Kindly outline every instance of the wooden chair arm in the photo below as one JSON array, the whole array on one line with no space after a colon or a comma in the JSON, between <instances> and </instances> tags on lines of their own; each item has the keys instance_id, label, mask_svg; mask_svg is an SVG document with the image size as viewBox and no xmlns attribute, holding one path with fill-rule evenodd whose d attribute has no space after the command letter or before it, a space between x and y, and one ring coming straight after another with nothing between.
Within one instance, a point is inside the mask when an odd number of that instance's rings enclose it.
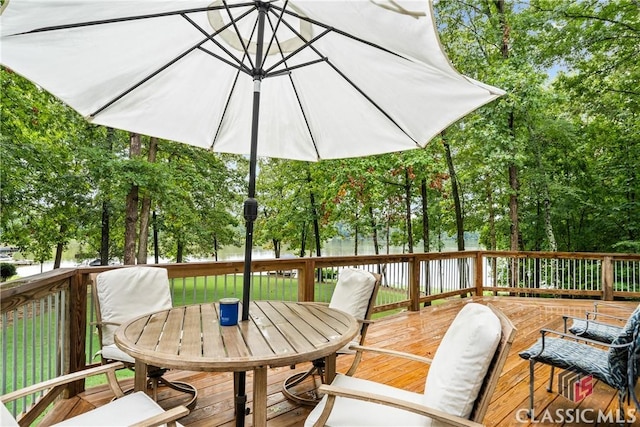
<instances>
[{"instance_id":1,"label":"wooden chair arm","mask_svg":"<svg viewBox=\"0 0 640 427\"><path fill-rule=\"evenodd\" d=\"M176 427L176 420L177 420L189 414L189 410L184 406L180 405L164 412L146 419L143 421L130 425L130 427L154 427L162 425L167 423L167 427Z\"/></svg>"},{"instance_id":2,"label":"wooden chair arm","mask_svg":"<svg viewBox=\"0 0 640 427\"><path fill-rule=\"evenodd\" d=\"M0 396L0 401L5 402L9 402L34 393L40 391L53 388L59 386L73 382L92 376L104 373L108 375L115 375L115 371L125 367L124 363L120 362L116 362L68 374L29 386Z\"/></svg>"},{"instance_id":3,"label":"wooden chair arm","mask_svg":"<svg viewBox=\"0 0 640 427\"><path fill-rule=\"evenodd\" d=\"M432 364L432 359L427 358L419 356L414 354L392 350L382 348L372 347L357 345L353 345L348 348L355 351L364 352L368 352L387 355L406 359L420 362L428 364Z\"/></svg>"},{"instance_id":4,"label":"wooden chair arm","mask_svg":"<svg viewBox=\"0 0 640 427\"><path fill-rule=\"evenodd\" d=\"M334 404L336 397L350 398L375 403L408 411L422 415L442 422L448 425L454 426L471 427L481 427L482 424L459 417L419 404L377 394L351 390L346 388L327 385L320 385L319 392L329 395L321 416L313 427L324 426L329 416Z\"/></svg>"}]
</instances>

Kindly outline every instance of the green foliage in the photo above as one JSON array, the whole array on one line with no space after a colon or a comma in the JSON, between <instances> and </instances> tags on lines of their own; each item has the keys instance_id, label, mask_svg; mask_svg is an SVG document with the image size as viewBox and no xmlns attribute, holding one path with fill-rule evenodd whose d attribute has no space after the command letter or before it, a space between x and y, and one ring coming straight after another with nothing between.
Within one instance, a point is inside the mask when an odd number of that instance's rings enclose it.
<instances>
[{"instance_id":1,"label":"green foliage","mask_svg":"<svg viewBox=\"0 0 640 427\"><path fill-rule=\"evenodd\" d=\"M0 263L0 276L3 282L7 280L9 278L16 275L17 274L17 270L15 265L14 264L6 263Z\"/></svg>"},{"instance_id":2,"label":"green foliage","mask_svg":"<svg viewBox=\"0 0 640 427\"><path fill-rule=\"evenodd\" d=\"M640 248L640 90L640 17L636 3L626 0L595 2L560 0L504 2L448 0L434 3L440 39L451 62L459 72L507 91L506 95L452 124L445 130L460 191L465 230L480 232L480 242L489 249L509 249L512 224L510 200L516 194L520 249L537 250L638 252ZM241 156L221 155L170 141L159 141L156 162L148 162L149 137L142 136L142 156L129 159L129 133L91 125L40 88L1 67L0 167L0 230L4 244L20 247L37 261L47 260L72 240L78 241L86 253L99 253L105 212L109 221L109 258L121 258L124 246L125 198L132 184L140 188L140 200L147 196L156 215L160 257L173 259L211 255L224 246L243 244L242 202L246 196L247 160ZM317 254L315 224L321 243L333 237L376 238L380 252L390 245L404 246L427 238L426 250L441 250L443 237L455 235L456 225L450 178L440 138L435 138L425 149L361 158L306 163L276 159L261 159L257 184L259 210L254 242L281 255L288 251L301 255ZM516 172L517 188L512 188L509 172Z\"/></svg>"}]
</instances>

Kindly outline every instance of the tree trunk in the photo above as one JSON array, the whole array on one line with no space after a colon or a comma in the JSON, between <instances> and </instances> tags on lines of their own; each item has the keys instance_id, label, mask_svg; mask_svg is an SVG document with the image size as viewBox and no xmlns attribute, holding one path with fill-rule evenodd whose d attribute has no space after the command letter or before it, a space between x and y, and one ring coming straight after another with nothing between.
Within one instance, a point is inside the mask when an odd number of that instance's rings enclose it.
<instances>
[{"instance_id":1,"label":"tree trunk","mask_svg":"<svg viewBox=\"0 0 640 427\"><path fill-rule=\"evenodd\" d=\"M181 263L183 262L184 250L184 243L180 240L177 241L176 259L176 263Z\"/></svg>"},{"instance_id":2,"label":"tree trunk","mask_svg":"<svg viewBox=\"0 0 640 427\"><path fill-rule=\"evenodd\" d=\"M310 202L312 213L314 232L316 250L316 254L319 258L321 255L321 243L319 222L318 215L316 207L315 198L313 191L310 191ZM311 176L310 171L307 167L307 181L309 185L309 188L311 188L312 179Z\"/></svg>"},{"instance_id":3,"label":"tree trunk","mask_svg":"<svg viewBox=\"0 0 640 427\"><path fill-rule=\"evenodd\" d=\"M136 228L138 216L139 189L137 185L132 184L126 199L125 224L125 234L124 265L134 265L136 260L135 256L136 250ZM135 133L130 133L130 158L134 158L140 155L141 149L140 135Z\"/></svg>"},{"instance_id":4,"label":"tree trunk","mask_svg":"<svg viewBox=\"0 0 640 427\"><path fill-rule=\"evenodd\" d=\"M378 239L377 226L374 215L373 208L372 206L369 206L368 213L369 213L370 221L372 229L372 236L374 247L374 252L377 256L379 253L379 244Z\"/></svg>"},{"instance_id":5,"label":"tree trunk","mask_svg":"<svg viewBox=\"0 0 640 427\"><path fill-rule=\"evenodd\" d=\"M275 258L281 258L281 245L280 240L274 239L272 239L272 243L274 248L274 254Z\"/></svg>"},{"instance_id":6,"label":"tree trunk","mask_svg":"<svg viewBox=\"0 0 640 427\"><path fill-rule=\"evenodd\" d=\"M159 232L158 231L157 218L157 214L155 210L154 210L152 215L153 219L153 238L154 256L154 260L155 264L159 264L159 257L158 236ZM216 251L216 262L217 260L217 249Z\"/></svg>"},{"instance_id":7,"label":"tree trunk","mask_svg":"<svg viewBox=\"0 0 640 427\"><path fill-rule=\"evenodd\" d=\"M421 182L422 213L422 224L423 228L422 232L423 240L423 251L427 254L430 250L430 244L429 225L428 202L427 181L423 178Z\"/></svg>"},{"instance_id":8,"label":"tree trunk","mask_svg":"<svg viewBox=\"0 0 640 427\"><path fill-rule=\"evenodd\" d=\"M109 252L110 232L110 201L106 198L102 203L101 232L100 257L100 265L108 265L110 256ZM109 127L107 130L107 148L110 153L113 149L114 129ZM102 197L109 197L106 193Z\"/></svg>"},{"instance_id":9,"label":"tree trunk","mask_svg":"<svg viewBox=\"0 0 640 427\"><path fill-rule=\"evenodd\" d=\"M56 246L55 256L54 261L53 269L58 269L61 265L62 253L64 249L64 245L62 242L58 242ZM62 239L62 236L66 233L67 229L67 225L63 223L60 227L59 231L60 239Z\"/></svg>"},{"instance_id":10,"label":"tree trunk","mask_svg":"<svg viewBox=\"0 0 640 427\"><path fill-rule=\"evenodd\" d=\"M412 226L411 217L411 206L412 202L411 197L411 182L409 176L409 172L406 167L404 170L405 185L404 183L405 191L406 224L407 234L408 253L414 253L413 240Z\"/></svg>"},{"instance_id":11,"label":"tree trunk","mask_svg":"<svg viewBox=\"0 0 640 427\"><path fill-rule=\"evenodd\" d=\"M443 142L452 188L452 194L454 202L454 206L456 222L457 238L457 245L458 251L464 251L465 249L463 216L458 188L457 176L454 167L449 144L446 141L444 132L442 132Z\"/></svg>"},{"instance_id":12,"label":"tree trunk","mask_svg":"<svg viewBox=\"0 0 640 427\"><path fill-rule=\"evenodd\" d=\"M145 194L143 198L140 216L140 225L139 240L137 256L137 264L147 264L148 250L148 244L149 230L151 206L151 198L149 192L145 190ZM149 163L154 163L156 159L157 149L157 138L151 136L149 145L148 160Z\"/></svg>"},{"instance_id":13,"label":"tree trunk","mask_svg":"<svg viewBox=\"0 0 640 427\"><path fill-rule=\"evenodd\" d=\"M301 238L300 253L300 257L305 257L306 253L306 244L307 228L307 224L305 221L302 226Z\"/></svg>"},{"instance_id":14,"label":"tree trunk","mask_svg":"<svg viewBox=\"0 0 640 427\"><path fill-rule=\"evenodd\" d=\"M511 163L508 168L509 178L509 183L511 190L509 201L510 219L511 223L510 232L510 250L515 251L519 250L520 244L520 237L518 211L519 205L519 184L517 164ZM501 52L503 59L507 60L510 56L509 46L510 38L510 27L506 21L506 17L505 4L504 0L493 0L498 11L499 19L502 31ZM515 144L515 122L513 110L508 113L508 127L512 140ZM517 282L516 277L512 283Z\"/></svg>"},{"instance_id":15,"label":"tree trunk","mask_svg":"<svg viewBox=\"0 0 640 427\"><path fill-rule=\"evenodd\" d=\"M109 203L105 200L102 204L101 229L100 261L100 265L108 265L109 261L109 250L110 228L110 214Z\"/></svg>"},{"instance_id":16,"label":"tree trunk","mask_svg":"<svg viewBox=\"0 0 640 427\"><path fill-rule=\"evenodd\" d=\"M550 250L556 253L557 249L557 243L555 237L551 220L551 212L550 205L551 205L547 192L547 194L543 202L544 210L545 233L549 242Z\"/></svg>"},{"instance_id":17,"label":"tree trunk","mask_svg":"<svg viewBox=\"0 0 640 427\"><path fill-rule=\"evenodd\" d=\"M422 202L422 223L423 249L426 254L430 251L429 219L428 206L428 199L427 182L425 178L423 178L420 185ZM426 261L425 264L424 278L425 276L424 291L425 295L431 295L430 288L430 261ZM424 306L429 306L432 302L425 302Z\"/></svg>"},{"instance_id":18,"label":"tree trunk","mask_svg":"<svg viewBox=\"0 0 640 427\"><path fill-rule=\"evenodd\" d=\"M356 221L354 237L354 255L357 256L358 254L358 234L359 232L357 223L358 219L358 215L356 212Z\"/></svg>"},{"instance_id":19,"label":"tree trunk","mask_svg":"<svg viewBox=\"0 0 640 427\"><path fill-rule=\"evenodd\" d=\"M493 195L491 187L489 183L487 183L487 192L486 192L489 216L488 220L489 228L489 238L490 250L497 250L497 240L495 222L496 215L493 200Z\"/></svg>"}]
</instances>

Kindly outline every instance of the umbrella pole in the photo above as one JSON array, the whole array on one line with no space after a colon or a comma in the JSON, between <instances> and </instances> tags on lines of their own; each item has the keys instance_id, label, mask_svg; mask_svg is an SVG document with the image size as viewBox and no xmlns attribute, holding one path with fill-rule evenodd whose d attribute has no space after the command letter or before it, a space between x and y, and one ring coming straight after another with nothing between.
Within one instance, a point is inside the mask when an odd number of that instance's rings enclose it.
<instances>
[{"instance_id":1,"label":"umbrella pole","mask_svg":"<svg viewBox=\"0 0 640 427\"><path fill-rule=\"evenodd\" d=\"M248 321L251 290L251 269L254 223L258 213L258 204L255 198L258 133L261 81L263 77L263 53L264 29L266 13L266 8L262 5L258 10L258 25L256 59L253 79L254 83L251 143L250 151L248 197L244 203L244 214L246 225L245 253L243 279L243 288L242 321ZM236 427L244 427L246 411L246 372L239 372L234 376L237 386L237 393L235 397L236 413Z\"/></svg>"}]
</instances>

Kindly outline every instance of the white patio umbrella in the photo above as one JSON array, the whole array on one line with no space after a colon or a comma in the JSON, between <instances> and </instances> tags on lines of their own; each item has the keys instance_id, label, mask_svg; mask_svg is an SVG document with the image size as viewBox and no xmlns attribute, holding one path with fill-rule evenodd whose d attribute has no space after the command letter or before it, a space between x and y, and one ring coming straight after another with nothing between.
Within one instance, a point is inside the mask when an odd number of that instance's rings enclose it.
<instances>
[{"instance_id":1,"label":"white patio umbrella","mask_svg":"<svg viewBox=\"0 0 640 427\"><path fill-rule=\"evenodd\" d=\"M253 222L258 213L255 198L256 158L265 156L312 161L370 155L424 147L432 137L463 116L502 95L503 91L459 74L449 62L439 43L430 2L397 0L292 0L288 1L218 0L6 0L2 8L0 41L1 63L52 93L94 123L202 147L215 151L250 155L248 199L245 203L246 231L242 320L248 319Z\"/></svg>"}]
</instances>

